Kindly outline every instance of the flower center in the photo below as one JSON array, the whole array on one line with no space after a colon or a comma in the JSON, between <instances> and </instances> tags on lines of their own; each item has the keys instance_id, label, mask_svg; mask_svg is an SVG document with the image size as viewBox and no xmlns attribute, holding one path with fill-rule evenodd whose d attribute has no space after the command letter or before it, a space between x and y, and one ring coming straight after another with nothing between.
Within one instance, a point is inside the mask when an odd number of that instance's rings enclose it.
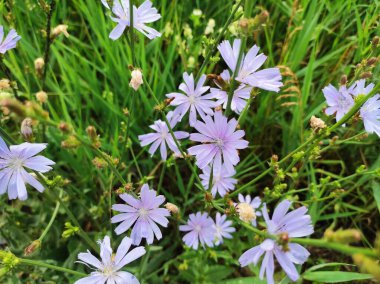
<instances>
[{"instance_id":1,"label":"flower center","mask_svg":"<svg viewBox=\"0 0 380 284\"><path fill-rule=\"evenodd\" d=\"M107 265L109 266L104 267L103 274L106 276L112 276L114 273L113 267L111 265Z\"/></svg>"},{"instance_id":2,"label":"flower center","mask_svg":"<svg viewBox=\"0 0 380 284\"><path fill-rule=\"evenodd\" d=\"M202 229L200 225L196 225L195 227L195 231L199 233L201 230Z\"/></svg>"},{"instance_id":3,"label":"flower center","mask_svg":"<svg viewBox=\"0 0 380 284\"><path fill-rule=\"evenodd\" d=\"M222 148L224 145L224 141L221 139L219 138L215 140L215 144L220 148Z\"/></svg>"},{"instance_id":4,"label":"flower center","mask_svg":"<svg viewBox=\"0 0 380 284\"><path fill-rule=\"evenodd\" d=\"M188 99L189 97L189 102L190 104L194 104L196 100L196 98L194 94L193 94L189 95Z\"/></svg>"},{"instance_id":5,"label":"flower center","mask_svg":"<svg viewBox=\"0 0 380 284\"><path fill-rule=\"evenodd\" d=\"M19 158L15 158L9 162L9 167L13 169L19 169L23 167L23 160Z\"/></svg>"},{"instance_id":6,"label":"flower center","mask_svg":"<svg viewBox=\"0 0 380 284\"><path fill-rule=\"evenodd\" d=\"M141 208L140 207L139 212L140 217L144 217L143 218L147 217L148 213L148 209L147 211L145 208Z\"/></svg>"}]
</instances>

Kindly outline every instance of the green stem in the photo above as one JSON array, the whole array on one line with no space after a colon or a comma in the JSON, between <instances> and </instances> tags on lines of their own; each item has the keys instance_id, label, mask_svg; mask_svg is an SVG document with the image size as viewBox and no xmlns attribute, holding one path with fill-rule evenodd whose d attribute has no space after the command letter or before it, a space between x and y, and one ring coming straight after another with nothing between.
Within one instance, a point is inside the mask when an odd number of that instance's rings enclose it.
<instances>
[{"instance_id":1,"label":"green stem","mask_svg":"<svg viewBox=\"0 0 380 284\"><path fill-rule=\"evenodd\" d=\"M79 230L79 236L82 237L93 250L98 251L98 246L87 234L82 228L80 224L75 216L68 207L54 190L49 190L49 193L51 193L56 201L57 199L63 207L69 218Z\"/></svg>"},{"instance_id":2,"label":"green stem","mask_svg":"<svg viewBox=\"0 0 380 284\"><path fill-rule=\"evenodd\" d=\"M356 253L360 253L370 257L379 257L375 250L370 249L351 246L333 242L322 239L299 238L298 238L295 238L290 240L290 242L295 243L297 243L303 245L310 245L310 246L326 248L334 250L342 253L348 255L352 255Z\"/></svg>"},{"instance_id":3,"label":"green stem","mask_svg":"<svg viewBox=\"0 0 380 284\"><path fill-rule=\"evenodd\" d=\"M41 261L34 260L21 258L18 258L21 264L32 266L37 266L47 268L54 270L63 272L79 276L83 277L88 275L87 274L80 272L75 271L70 269L59 266L57 266L45 263Z\"/></svg>"},{"instance_id":4,"label":"green stem","mask_svg":"<svg viewBox=\"0 0 380 284\"><path fill-rule=\"evenodd\" d=\"M235 8L230 15L223 27L220 33L212 46L206 55L205 59L200 68L197 76L195 80L197 82L202 74L203 70L208 64L210 60L211 56L214 52L217 46L221 40L231 23L234 18L235 15L241 5L242 1L243 0L241 0L236 3L236 7Z\"/></svg>"},{"instance_id":5,"label":"green stem","mask_svg":"<svg viewBox=\"0 0 380 284\"><path fill-rule=\"evenodd\" d=\"M45 88L46 76L50 58L50 47L52 42L51 33L51 20L53 12L55 8L55 0L52 0L50 4L49 11L47 15L46 34L46 40L44 56L44 61L45 63L41 83L42 81L42 90Z\"/></svg>"},{"instance_id":6,"label":"green stem","mask_svg":"<svg viewBox=\"0 0 380 284\"><path fill-rule=\"evenodd\" d=\"M59 200L56 203L56 205L50 220L48 224L41 235L38 240L41 242L42 242L46 235L49 231L56 218L58 212L61 204ZM59 194L59 198L63 197L62 196L62 190Z\"/></svg>"}]
</instances>

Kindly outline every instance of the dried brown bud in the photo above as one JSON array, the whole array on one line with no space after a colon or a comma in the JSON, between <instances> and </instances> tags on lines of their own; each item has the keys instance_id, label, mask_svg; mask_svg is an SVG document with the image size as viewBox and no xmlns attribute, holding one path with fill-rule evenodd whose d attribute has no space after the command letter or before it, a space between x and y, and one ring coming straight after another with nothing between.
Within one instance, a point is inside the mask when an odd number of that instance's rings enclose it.
<instances>
[{"instance_id":1,"label":"dried brown bud","mask_svg":"<svg viewBox=\"0 0 380 284\"><path fill-rule=\"evenodd\" d=\"M48 96L46 92L42 91L36 93L36 98L38 102L42 103L42 104L47 102L48 98Z\"/></svg>"},{"instance_id":2,"label":"dried brown bud","mask_svg":"<svg viewBox=\"0 0 380 284\"><path fill-rule=\"evenodd\" d=\"M278 155L274 154L273 154L271 158L271 161L274 163L278 162L279 158Z\"/></svg>"},{"instance_id":3,"label":"dried brown bud","mask_svg":"<svg viewBox=\"0 0 380 284\"><path fill-rule=\"evenodd\" d=\"M378 59L375 57L370 57L372 58L368 59L367 64L367 66L375 65L377 63Z\"/></svg>"},{"instance_id":4,"label":"dried brown bud","mask_svg":"<svg viewBox=\"0 0 380 284\"><path fill-rule=\"evenodd\" d=\"M25 256L29 256L30 255L38 249L39 249L41 245L41 241L40 240L36 240L32 242L29 246L25 248L24 253Z\"/></svg>"},{"instance_id":5,"label":"dried brown bud","mask_svg":"<svg viewBox=\"0 0 380 284\"><path fill-rule=\"evenodd\" d=\"M165 99L164 103L165 103L166 106L170 105L171 103L175 98L173 97L171 98Z\"/></svg>"},{"instance_id":6,"label":"dried brown bud","mask_svg":"<svg viewBox=\"0 0 380 284\"><path fill-rule=\"evenodd\" d=\"M368 71L367 72L363 72L360 76L361 79L366 79L371 78L373 74L371 73L373 72Z\"/></svg>"},{"instance_id":7,"label":"dried brown bud","mask_svg":"<svg viewBox=\"0 0 380 284\"><path fill-rule=\"evenodd\" d=\"M106 168L108 164L107 163L104 159L97 157L95 157L92 161L93 165L97 168L99 169L103 169Z\"/></svg>"},{"instance_id":8,"label":"dried brown bud","mask_svg":"<svg viewBox=\"0 0 380 284\"><path fill-rule=\"evenodd\" d=\"M205 199L207 202L211 202L213 199L212 194L208 192L206 192L205 195Z\"/></svg>"},{"instance_id":9,"label":"dried brown bud","mask_svg":"<svg viewBox=\"0 0 380 284\"><path fill-rule=\"evenodd\" d=\"M131 80L129 86L132 87L136 92L139 88L143 83L143 78L142 73L140 69L134 69L131 73Z\"/></svg>"},{"instance_id":10,"label":"dried brown bud","mask_svg":"<svg viewBox=\"0 0 380 284\"><path fill-rule=\"evenodd\" d=\"M41 76L43 73L43 71L45 63L43 58L37 58L34 62L35 70L38 76Z\"/></svg>"},{"instance_id":11,"label":"dried brown bud","mask_svg":"<svg viewBox=\"0 0 380 284\"><path fill-rule=\"evenodd\" d=\"M70 131L70 128L68 124L64 122L61 122L58 127L61 131L66 133Z\"/></svg>"},{"instance_id":12,"label":"dried brown bud","mask_svg":"<svg viewBox=\"0 0 380 284\"><path fill-rule=\"evenodd\" d=\"M97 137L97 132L95 127L91 125L87 127L86 130L87 135L89 136L91 140L95 140L99 137Z\"/></svg>"},{"instance_id":13,"label":"dried brown bud","mask_svg":"<svg viewBox=\"0 0 380 284\"><path fill-rule=\"evenodd\" d=\"M29 142L31 142L33 135L32 123L32 119L28 118L26 118L22 121L21 126L21 133L25 140Z\"/></svg>"},{"instance_id":14,"label":"dried brown bud","mask_svg":"<svg viewBox=\"0 0 380 284\"><path fill-rule=\"evenodd\" d=\"M214 74L208 74L207 77L207 79L212 80L214 80L218 78L218 75Z\"/></svg>"},{"instance_id":15,"label":"dried brown bud","mask_svg":"<svg viewBox=\"0 0 380 284\"><path fill-rule=\"evenodd\" d=\"M379 36L375 36L372 41L372 46L376 48L378 45L380 41L380 37Z\"/></svg>"},{"instance_id":16,"label":"dried brown bud","mask_svg":"<svg viewBox=\"0 0 380 284\"><path fill-rule=\"evenodd\" d=\"M345 85L347 84L347 76L346 75L342 75L341 79L340 80L340 85L344 86Z\"/></svg>"}]
</instances>

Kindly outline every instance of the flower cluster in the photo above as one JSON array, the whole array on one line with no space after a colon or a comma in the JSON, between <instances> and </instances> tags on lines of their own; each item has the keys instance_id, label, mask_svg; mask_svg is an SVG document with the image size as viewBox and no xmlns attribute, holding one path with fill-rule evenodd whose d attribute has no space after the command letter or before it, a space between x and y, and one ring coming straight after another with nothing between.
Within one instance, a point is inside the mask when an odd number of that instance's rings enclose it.
<instances>
[{"instance_id":1,"label":"flower cluster","mask_svg":"<svg viewBox=\"0 0 380 284\"><path fill-rule=\"evenodd\" d=\"M205 212L197 212L197 213L189 215L189 219L186 225L182 225L179 227L180 231L188 232L183 238L183 240L187 246L197 250L200 243L203 248L206 246L211 247L218 245L222 243L224 238L231 239L232 237L231 233L235 232L235 228L232 227L232 221L228 220L226 215L222 215L218 212L216 216L215 221Z\"/></svg>"},{"instance_id":2,"label":"flower cluster","mask_svg":"<svg viewBox=\"0 0 380 284\"><path fill-rule=\"evenodd\" d=\"M348 88L344 85L340 86L339 90L330 84L322 90L328 106L325 111L329 116L335 114L336 121L341 120L345 114L347 114L355 104L355 99L363 95L368 95L374 88L373 82L365 87L365 80L363 79L355 82ZM363 121L365 129L368 133L376 133L380 138L380 94L376 94L366 101L361 108L359 113L360 117Z\"/></svg>"}]
</instances>

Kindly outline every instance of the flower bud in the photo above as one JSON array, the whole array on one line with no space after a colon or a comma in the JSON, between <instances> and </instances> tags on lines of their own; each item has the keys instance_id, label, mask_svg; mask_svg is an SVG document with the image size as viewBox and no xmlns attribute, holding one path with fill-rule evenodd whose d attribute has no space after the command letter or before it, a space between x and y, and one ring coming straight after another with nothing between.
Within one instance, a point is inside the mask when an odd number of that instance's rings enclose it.
<instances>
[{"instance_id":1,"label":"flower bud","mask_svg":"<svg viewBox=\"0 0 380 284\"><path fill-rule=\"evenodd\" d=\"M52 30L51 35L51 37L54 38L58 37L61 34L63 34L67 37L69 37L69 34L67 30L68 29L68 25L64 25L62 24L57 26Z\"/></svg>"},{"instance_id":2,"label":"flower bud","mask_svg":"<svg viewBox=\"0 0 380 284\"><path fill-rule=\"evenodd\" d=\"M363 273L369 273L378 281L380 281L380 266L377 261L362 254L358 253L355 254L351 256L354 262L359 268Z\"/></svg>"},{"instance_id":3,"label":"flower bud","mask_svg":"<svg viewBox=\"0 0 380 284\"><path fill-rule=\"evenodd\" d=\"M312 116L310 120L310 125L313 130L316 131L320 129L322 129L326 128L326 126L325 122L321 119L314 116Z\"/></svg>"},{"instance_id":4,"label":"flower bud","mask_svg":"<svg viewBox=\"0 0 380 284\"><path fill-rule=\"evenodd\" d=\"M26 118L22 121L21 126L21 133L25 140L29 142L31 142L32 136L33 138L32 120L33 119L27 118Z\"/></svg>"},{"instance_id":5,"label":"flower bud","mask_svg":"<svg viewBox=\"0 0 380 284\"><path fill-rule=\"evenodd\" d=\"M136 92L139 88L143 83L142 73L141 70L137 69L135 69L131 72L131 76L130 87L132 87Z\"/></svg>"},{"instance_id":6,"label":"flower bud","mask_svg":"<svg viewBox=\"0 0 380 284\"><path fill-rule=\"evenodd\" d=\"M89 136L91 140L93 140L97 139L97 132L95 127L90 125L90 126L87 127L86 130L87 135Z\"/></svg>"},{"instance_id":7,"label":"flower bud","mask_svg":"<svg viewBox=\"0 0 380 284\"><path fill-rule=\"evenodd\" d=\"M360 76L361 79L366 79L371 78L373 74L371 73L373 72L368 71L367 72L363 72Z\"/></svg>"},{"instance_id":8,"label":"flower bud","mask_svg":"<svg viewBox=\"0 0 380 284\"><path fill-rule=\"evenodd\" d=\"M92 161L93 164L96 168L101 169L106 168L108 164L107 163L104 159L97 157L95 157Z\"/></svg>"},{"instance_id":9,"label":"flower bud","mask_svg":"<svg viewBox=\"0 0 380 284\"><path fill-rule=\"evenodd\" d=\"M360 241L362 236L360 231L355 229L349 229L345 230L339 229L340 230L334 232L333 230L329 229L327 229L324 234L324 238L328 240L328 241L332 241L340 243L347 244Z\"/></svg>"},{"instance_id":10,"label":"flower bud","mask_svg":"<svg viewBox=\"0 0 380 284\"><path fill-rule=\"evenodd\" d=\"M0 88L1 90L5 89L9 89L11 88L10 81L7 79L1 79L0 82Z\"/></svg>"},{"instance_id":11,"label":"flower bud","mask_svg":"<svg viewBox=\"0 0 380 284\"><path fill-rule=\"evenodd\" d=\"M239 203L237 206L237 210L239 214L240 219L245 222L250 222L256 219L256 215L254 211L254 210L250 204L243 202L245 203Z\"/></svg>"},{"instance_id":12,"label":"flower bud","mask_svg":"<svg viewBox=\"0 0 380 284\"><path fill-rule=\"evenodd\" d=\"M372 45L375 49L376 48L380 41L380 37L379 36L375 36L372 41Z\"/></svg>"},{"instance_id":13,"label":"flower bud","mask_svg":"<svg viewBox=\"0 0 380 284\"><path fill-rule=\"evenodd\" d=\"M37 101L41 103L42 104L47 102L48 98L48 96L46 92L42 91L36 93L36 97Z\"/></svg>"},{"instance_id":14,"label":"flower bud","mask_svg":"<svg viewBox=\"0 0 380 284\"><path fill-rule=\"evenodd\" d=\"M345 85L347 84L347 76L346 75L342 75L341 79L340 80L340 85L344 86Z\"/></svg>"},{"instance_id":15,"label":"flower bud","mask_svg":"<svg viewBox=\"0 0 380 284\"><path fill-rule=\"evenodd\" d=\"M70 130L70 128L68 124L64 122L61 122L58 127L59 129L60 130L65 133L68 133Z\"/></svg>"},{"instance_id":16,"label":"flower bud","mask_svg":"<svg viewBox=\"0 0 380 284\"><path fill-rule=\"evenodd\" d=\"M174 204L168 202L168 203L165 204L165 208L169 210L169 212L173 213L174 214L178 214L179 212L179 208Z\"/></svg>"},{"instance_id":17,"label":"flower bud","mask_svg":"<svg viewBox=\"0 0 380 284\"><path fill-rule=\"evenodd\" d=\"M36 240L32 242L29 246L25 248L24 253L25 256L29 256L30 255L38 249L39 249L41 245L41 241L40 240Z\"/></svg>"},{"instance_id":18,"label":"flower bud","mask_svg":"<svg viewBox=\"0 0 380 284\"><path fill-rule=\"evenodd\" d=\"M76 148L80 146L80 142L74 137L76 136L69 136L66 140L62 141L61 144L62 148L68 149L72 149Z\"/></svg>"},{"instance_id":19,"label":"flower bud","mask_svg":"<svg viewBox=\"0 0 380 284\"><path fill-rule=\"evenodd\" d=\"M45 63L43 58L37 58L34 62L35 70L38 76L42 76L43 72L43 70Z\"/></svg>"},{"instance_id":20,"label":"flower bud","mask_svg":"<svg viewBox=\"0 0 380 284\"><path fill-rule=\"evenodd\" d=\"M376 57L370 57L372 58L368 59L367 64L367 66L370 66L376 64L378 60Z\"/></svg>"}]
</instances>

